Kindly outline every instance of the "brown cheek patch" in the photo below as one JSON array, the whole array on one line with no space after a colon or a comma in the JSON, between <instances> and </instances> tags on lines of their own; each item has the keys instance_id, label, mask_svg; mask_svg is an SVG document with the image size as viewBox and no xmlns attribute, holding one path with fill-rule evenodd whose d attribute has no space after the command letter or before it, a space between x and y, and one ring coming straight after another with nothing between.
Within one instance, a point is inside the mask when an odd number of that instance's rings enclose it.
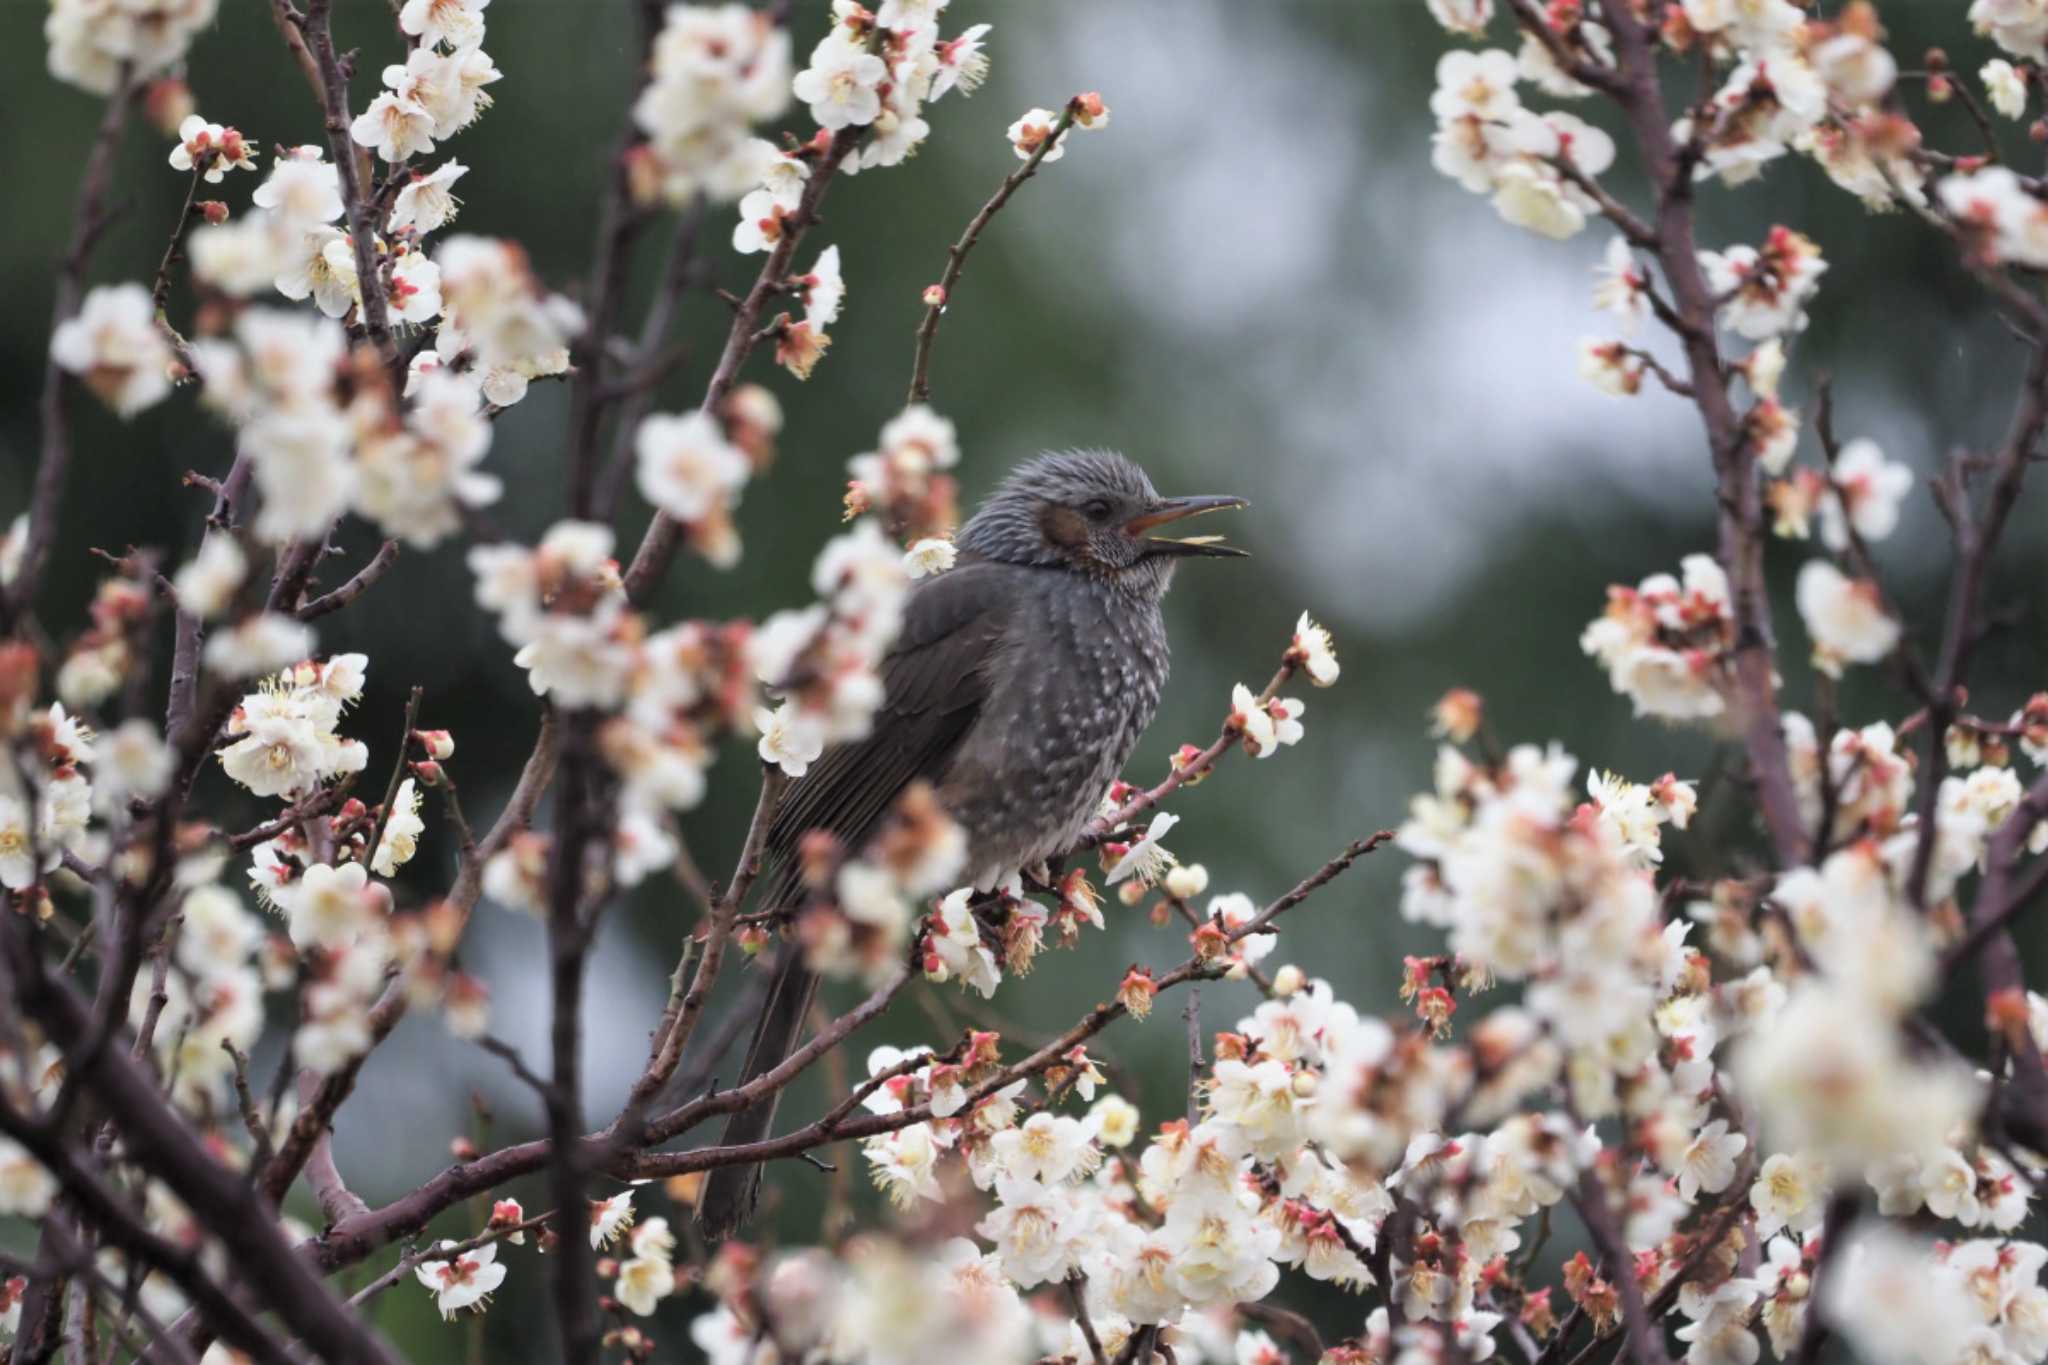
<instances>
[{"instance_id":1,"label":"brown cheek patch","mask_svg":"<svg viewBox=\"0 0 2048 1365\"><path fill-rule=\"evenodd\" d=\"M1039 515L1039 525L1050 542L1069 549L1080 550L1088 543L1089 528L1085 518L1071 508L1062 505L1049 503L1042 506Z\"/></svg>"}]
</instances>

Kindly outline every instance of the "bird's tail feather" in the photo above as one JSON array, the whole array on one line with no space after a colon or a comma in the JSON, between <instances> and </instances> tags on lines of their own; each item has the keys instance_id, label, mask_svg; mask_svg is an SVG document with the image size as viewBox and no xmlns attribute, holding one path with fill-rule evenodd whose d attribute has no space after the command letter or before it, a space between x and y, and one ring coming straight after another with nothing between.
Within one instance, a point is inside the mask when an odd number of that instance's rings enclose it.
<instances>
[{"instance_id":1,"label":"bird's tail feather","mask_svg":"<svg viewBox=\"0 0 2048 1365\"><path fill-rule=\"evenodd\" d=\"M803 966L801 950L794 944L785 946L746 1057L740 1083L747 1084L780 1064L797 1046L820 979ZM698 1225L708 1240L717 1241L736 1235L750 1218L757 1204L762 1168L758 1163L713 1168L708 1174L697 1212ZM770 1135L780 1091L729 1117L719 1145L730 1146L759 1142Z\"/></svg>"}]
</instances>

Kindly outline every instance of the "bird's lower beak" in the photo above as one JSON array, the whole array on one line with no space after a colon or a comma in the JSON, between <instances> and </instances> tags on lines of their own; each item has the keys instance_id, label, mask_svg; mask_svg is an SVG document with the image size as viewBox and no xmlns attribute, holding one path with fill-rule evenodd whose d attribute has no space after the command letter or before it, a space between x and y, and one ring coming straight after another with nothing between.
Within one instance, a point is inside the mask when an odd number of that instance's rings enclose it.
<instances>
[{"instance_id":1,"label":"bird's lower beak","mask_svg":"<svg viewBox=\"0 0 2048 1365\"><path fill-rule=\"evenodd\" d=\"M1248 507L1246 499L1229 495L1201 495L1161 500L1146 512L1126 523L1124 529L1128 534L1140 537L1149 554L1183 556L1247 557L1246 551L1223 544L1221 536L1157 537L1143 535L1149 529L1217 510Z\"/></svg>"}]
</instances>

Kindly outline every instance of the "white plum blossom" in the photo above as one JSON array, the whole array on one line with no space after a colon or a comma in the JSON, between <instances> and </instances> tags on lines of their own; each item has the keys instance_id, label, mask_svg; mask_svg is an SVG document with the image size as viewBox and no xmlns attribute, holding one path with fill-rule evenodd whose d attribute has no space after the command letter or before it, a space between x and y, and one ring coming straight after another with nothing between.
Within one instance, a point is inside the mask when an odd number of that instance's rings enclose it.
<instances>
[{"instance_id":1,"label":"white plum blossom","mask_svg":"<svg viewBox=\"0 0 2048 1365\"><path fill-rule=\"evenodd\" d=\"M1057 113L1043 108L1031 108L1009 126L1006 136L1019 159L1030 160L1036 155L1041 164L1049 164L1062 158L1067 150L1065 137L1056 137Z\"/></svg>"},{"instance_id":2,"label":"white plum blossom","mask_svg":"<svg viewBox=\"0 0 2048 1365\"><path fill-rule=\"evenodd\" d=\"M951 540L943 537L925 537L913 543L904 555L905 573L912 579L928 577L952 568L957 559L957 551Z\"/></svg>"},{"instance_id":3,"label":"white plum blossom","mask_svg":"<svg viewBox=\"0 0 2048 1365\"><path fill-rule=\"evenodd\" d=\"M428 49L441 45L459 49L472 46L482 41L485 32L483 12L491 0L406 0L398 14L398 23L402 31L419 39L422 46Z\"/></svg>"},{"instance_id":4,"label":"white plum blossom","mask_svg":"<svg viewBox=\"0 0 2048 1365\"><path fill-rule=\"evenodd\" d=\"M50 356L59 367L74 376L123 418L130 418L166 397L172 389L168 371L173 359L169 345L155 325L153 304L148 289L136 282L89 289L76 314L58 324L51 337Z\"/></svg>"},{"instance_id":5,"label":"white plum blossom","mask_svg":"<svg viewBox=\"0 0 2048 1365\"><path fill-rule=\"evenodd\" d=\"M681 415L654 414L643 421L635 437L637 484L649 503L676 520L687 523L698 521L714 510L728 507L753 470L750 462L726 437L718 421L700 409Z\"/></svg>"},{"instance_id":6,"label":"white plum blossom","mask_svg":"<svg viewBox=\"0 0 2048 1365\"><path fill-rule=\"evenodd\" d=\"M1614 690L1631 698L1637 715L1653 715L1674 720L1706 719L1722 714L1726 704L1721 685L1724 654L1734 642L1733 619L1726 575L1712 557L1697 553L1682 560L1683 582L1663 573L1644 579L1636 588L1610 587L1606 612L1582 632L1581 649L1606 667Z\"/></svg>"},{"instance_id":7,"label":"white plum blossom","mask_svg":"<svg viewBox=\"0 0 2048 1365\"><path fill-rule=\"evenodd\" d=\"M1107 883L1113 885L1132 878L1142 885L1151 885L1166 873L1177 861L1173 854L1162 846L1161 841L1179 822L1180 817L1169 813L1161 813L1153 818L1142 837L1121 848L1106 876Z\"/></svg>"},{"instance_id":8,"label":"white plum blossom","mask_svg":"<svg viewBox=\"0 0 2048 1365\"><path fill-rule=\"evenodd\" d=\"M455 219L460 202L453 193L453 186L467 173L468 167L451 159L427 174L413 173L394 199L386 226L394 233L409 229L422 236L439 229Z\"/></svg>"},{"instance_id":9,"label":"white plum blossom","mask_svg":"<svg viewBox=\"0 0 2048 1365\"><path fill-rule=\"evenodd\" d=\"M1721 324L1754 341L1803 330L1807 321L1804 306L1814 294L1826 264L1813 241L1785 227L1772 228L1762 249L1739 245L1722 252L1702 251L1699 260L1709 288L1721 303Z\"/></svg>"},{"instance_id":10,"label":"white plum blossom","mask_svg":"<svg viewBox=\"0 0 2048 1365\"><path fill-rule=\"evenodd\" d=\"M195 113L184 119L178 130L179 141L168 156L169 164L175 169L200 175L208 183L219 184L230 169L254 170L254 149L247 144L237 130L210 123Z\"/></svg>"},{"instance_id":11,"label":"white plum blossom","mask_svg":"<svg viewBox=\"0 0 2048 1365\"><path fill-rule=\"evenodd\" d=\"M796 98L808 105L812 118L821 128L831 131L874 122L882 107L879 88L889 75L886 63L840 25L835 25L814 49L807 67L795 75L791 88Z\"/></svg>"},{"instance_id":12,"label":"white plum blossom","mask_svg":"<svg viewBox=\"0 0 2048 1365\"><path fill-rule=\"evenodd\" d=\"M1897 526L1901 504L1915 484L1911 468L1887 460L1881 448L1869 439L1856 439L1845 445L1829 471L1829 490L1820 504L1822 542L1836 552L1849 548L1849 527L1866 543L1885 540Z\"/></svg>"},{"instance_id":13,"label":"white plum blossom","mask_svg":"<svg viewBox=\"0 0 2048 1365\"><path fill-rule=\"evenodd\" d=\"M399 162L433 151L436 120L424 105L388 90L377 95L351 125L350 132L354 142L370 149L387 162Z\"/></svg>"},{"instance_id":14,"label":"white plum blossom","mask_svg":"<svg viewBox=\"0 0 2048 1365\"><path fill-rule=\"evenodd\" d=\"M1991 104L2001 115L2009 119L2017 120L2025 117L2027 102L2027 83L2011 63L2001 57L1986 62L1980 70L1979 75Z\"/></svg>"},{"instance_id":15,"label":"white plum blossom","mask_svg":"<svg viewBox=\"0 0 2048 1365\"><path fill-rule=\"evenodd\" d=\"M1972 0L1967 16L1974 29L1980 34L1988 36L2011 55L2037 62L2048 61L2048 11L2035 0Z\"/></svg>"},{"instance_id":16,"label":"white plum blossom","mask_svg":"<svg viewBox=\"0 0 2048 1365\"><path fill-rule=\"evenodd\" d=\"M1994 164L1944 178L1937 189L1940 202L1950 216L1977 240L1992 258L2038 268L2048 267L2048 203L2035 196L2009 167Z\"/></svg>"},{"instance_id":17,"label":"white plum blossom","mask_svg":"<svg viewBox=\"0 0 2048 1365\"><path fill-rule=\"evenodd\" d=\"M232 536L210 535L205 537L193 558L178 569L173 579L173 587L180 607L203 620L210 620L223 613L247 574L247 558Z\"/></svg>"},{"instance_id":18,"label":"white plum blossom","mask_svg":"<svg viewBox=\"0 0 2048 1365\"><path fill-rule=\"evenodd\" d=\"M1900 640L1901 627L1885 608L1875 582L1849 578L1828 561L1816 559L1803 564L1796 584L1796 601L1801 618L1814 645L1814 665L1828 675L1838 677L1844 664L1878 662L1888 655Z\"/></svg>"},{"instance_id":19,"label":"white plum blossom","mask_svg":"<svg viewBox=\"0 0 2048 1365\"><path fill-rule=\"evenodd\" d=\"M1305 611L1298 619L1288 654L1289 660L1296 660L1314 686L1329 687L1337 681L1341 672L1330 631L1315 623Z\"/></svg>"},{"instance_id":20,"label":"white plum blossom","mask_svg":"<svg viewBox=\"0 0 2048 1365\"><path fill-rule=\"evenodd\" d=\"M760 734L757 749L762 762L779 766L788 777L801 777L822 753L825 741L824 729L797 708L794 702L785 702L774 710L758 709L754 716L754 723Z\"/></svg>"},{"instance_id":21,"label":"white plum blossom","mask_svg":"<svg viewBox=\"0 0 2048 1365\"><path fill-rule=\"evenodd\" d=\"M252 192L252 201L259 208L269 211L284 229L301 233L338 220L344 213L338 169L324 159L323 149L307 144L288 151L278 158L269 177Z\"/></svg>"},{"instance_id":22,"label":"white plum blossom","mask_svg":"<svg viewBox=\"0 0 2048 1365\"><path fill-rule=\"evenodd\" d=\"M310 655L314 642L314 631L302 622L279 613L261 611L230 627L218 628L207 638L201 658L208 669L227 679L243 679L271 672Z\"/></svg>"},{"instance_id":23,"label":"white plum blossom","mask_svg":"<svg viewBox=\"0 0 2048 1365\"><path fill-rule=\"evenodd\" d=\"M507 1275L507 1268L496 1260L497 1244L491 1241L470 1250L456 1253L457 1243L445 1240L438 1245L438 1251L452 1253L443 1258L424 1260L414 1267L415 1276L431 1293L444 1320L452 1320L461 1309L476 1307L480 1309L491 1293L501 1286Z\"/></svg>"}]
</instances>

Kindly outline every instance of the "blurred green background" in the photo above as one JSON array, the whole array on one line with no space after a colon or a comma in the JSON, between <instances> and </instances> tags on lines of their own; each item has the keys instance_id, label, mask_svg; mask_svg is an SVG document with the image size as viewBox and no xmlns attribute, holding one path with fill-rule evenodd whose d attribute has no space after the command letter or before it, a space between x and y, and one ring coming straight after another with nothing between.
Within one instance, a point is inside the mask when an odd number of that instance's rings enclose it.
<instances>
[{"instance_id":1,"label":"blurred green background","mask_svg":"<svg viewBox=\"0 0 2048 1365\"><path fill-rule=\"evenodd\" d=\"M1208 867L1212 887L1270 899L1355 836L1395 823L1430 774L1425 708L1454 683L1480 689L1503 740L1558 738L1584 761L1636 776L1710 777L1705 835L1673 840L1671 867L1712 875L1755 846L1735 755L1704 734L1636 724L1576 643L1611 582L1632 582L1713 544L1707 454L1688 407L1660 393L1609 401L1575 378L1575 341L1608 330L1587 300L1605 229L1556 245L1516 231L1429 167L1431 69L1449 43L1419 5L1392 0L956 2L946 28L992 21L993 77L975 97L933 107L934 136L909 164L837 184L800 261L837 242L852 290L831 351L807 386L755 362L790 414L779 461L739 509L746 558L727 574L679 560L655 617L752 615L807 601L809 560L837 522L845 463L901 405L920 300L962 225L1015 163L1002 132L1021 110L1096 88L1115 116L1025 189L989 232L956 294L934 360L934 403L961 429L965 506L1040 448L1100 444L1128 451L1166 491L1239 492L1254 504L1229 530L1256 558L1184 570L1168 605L1176 674L1132 775L1156 781L1175 745L1212 738L1233 681L1262 682L1304 608L1335 631L1345 671L1338 688L1307 693L1307 742L1185 793L1173 848ZM1788 401L1808 407L1816 373L1837 375L1837 426L1930 474L1950 448L1994 442L2006 420L2021 353L1943 245L1908 215L1871 216L1808 164L1786 158L1749 190L1705 195L1703 245L1754 241L1779 220L1817 238L1830 267L1788 378ZM506 76L481 122L438 151L468 164L458 231L518 237L552 287L578 293L635 47L623 0L495 0L486 46ZM371 689L348 727L385 771L409 686L426 688L425 724L453 728L471 818L491 819L531 740L536 709L490 621L473 609L459 543L408 555L362 605L321 625L323 648L369 653ZM98 105L46 75L37 0L0 0L0 141L10 191L0 262L0 522L22 507L33 471L51 279ZM74 629L97 577L88 547L191 549L204 508L180 476L226 469L231 439L181 395L127 425L79 400L76 462L42 618L61 637ZM373 1059L339 1127L339 1164L374 1205L445 1165L451 1135L476 1131L472 1094L494 1113L486 1146L537 1133L537 1106L501 1064L414 1018ZM637 1070L688 913L680 892L660 884L615 907L591 967L588 1112L601 1122ZM1297 961L1365 1008L1391 1009L1401 954L1438 946L1398 916L1399 853L1387 850L1290 917L1273 963ZM188 75L202 113L270 146L321 140L318 111L257 0L229 0L192 50ZM1186 955L1185 935L1113 908L1110 932L1004 986L988 1012L1022 1048L1107 995L1128 962L1169 965ZM378 1318L414 1359L544 1360L542 1266L509 1248L512 1276L482 1328L442 1328L414 1285L385 1296ZM1991 590L2017 622L1984 652L1972 708L1999 717L2044 683L2039 494L2024 506ZM566 387L540 384L500 422L488 464L509 486L497 518L529 539L559 515ZM137 118L118 161L117 194L128 208L94 256L94 280L148 279L184 191L165 138ZM474 923L465 959L494 991L493 1028L544 1062L546 1014L540 926L488 905ZM1118 1023L1101 1041L1153 1125L1181 1109L1185 1074L1177 1001L1146 1024ZM1948 544L1924 495L1879 554L1931 645ZM729 867L753 800L750 757L728 752L685 833L713 876ZM1952 2L1883 6L1902 64L1939 43L1969 72L1990 55ZM355 108L398 48L384 0L337 0L340 45L362 47ZM725 327L725 306L699 293L683 316L696 352L660 396L663 411L692 407ZM856 1043L853 1066L875 1042L938 1041L958 993L924 987ZM793 1163L772 1170L782 1239L813 1239L829 1177ZM1844 716L1856 724L1911 709L1883 675L1867 669L1844 689ZM453 853L430 806L429 833L404 885L421 898L445 885ZM1780 601L1787 705L1813 701L1797 617ZM718 284L742 289L759 263L731 255L727 211L705 232ZM651 1325L669 1358L689 1359L685 1325L703 1301L677 1298ZM1213 985L1202 993L1205 1027L1228 1028L1250 1007L1248 990ZM1357 1328L1359 1309L1328 1293L1305 1301L1333 1340ZM1953 107L1928 120L1934 145L1974 151L1974 130ZM825 26L824 0L800 0L795 20L798 63ZM201 790L225 817L256 812L215 773ZM823 1069L783 1107L785 1124L823 1104ZM655 227L638 263L635 314L658 265ZM648 513L629 496L620 543L633 545ZM1785 589L1802 552L1777 548L1772 579ZM840 1151L858 1199L871 1198L857 1152ZM239 210L256 180L239 175L220 189ZM357 560L375 541L359 523L347 539ZM1638 188L1626 146L1613 185Z\"/></svg>"}]
</instances>

